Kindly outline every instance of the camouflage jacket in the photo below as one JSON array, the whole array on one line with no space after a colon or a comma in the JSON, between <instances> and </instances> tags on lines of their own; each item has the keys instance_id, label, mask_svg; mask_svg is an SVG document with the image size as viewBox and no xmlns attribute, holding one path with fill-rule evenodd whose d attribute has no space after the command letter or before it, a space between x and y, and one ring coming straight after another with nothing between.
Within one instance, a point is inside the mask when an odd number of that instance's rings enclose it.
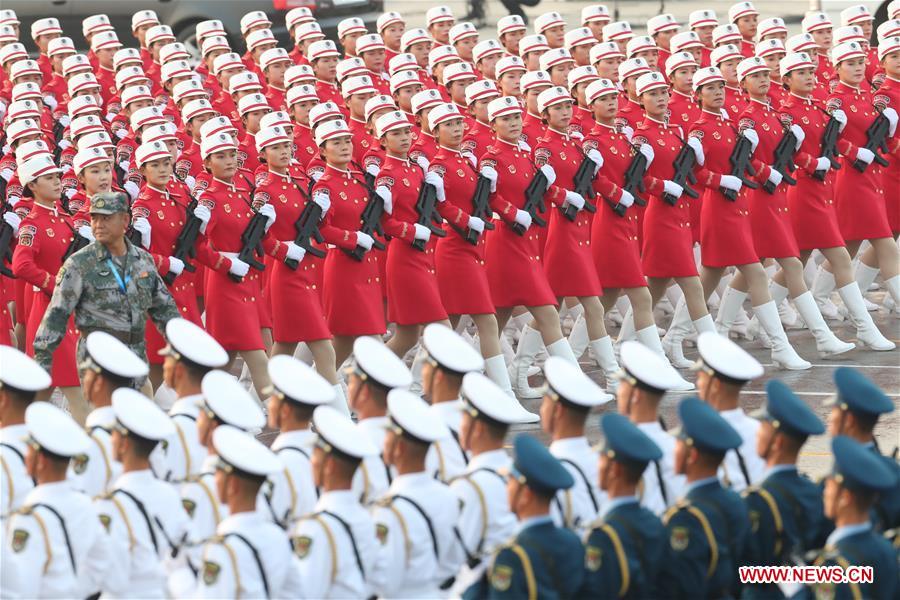
<instances>
[{"instance_id":1,"label":"camouflage jacket","mask_svg":"<svg viewBox=\"0 0 900 600\"><path fill-rule=\"evenodd\" d=\"M61 267L56 277L56 286L33 343L35 360L49 371L53 353L64 337L69 316L75 312L75 325L83 334L98 330L106 331L124 342L140 356L145 358L144 340L146 320L149 316L161 332L169 320L179 316L177 306L157 272L150 254L126 240L125 276L120 283L108 248L96 241L72 255ZM81 344L79 344L78 361L82 360Z\"/></svg>"}]
</instances>

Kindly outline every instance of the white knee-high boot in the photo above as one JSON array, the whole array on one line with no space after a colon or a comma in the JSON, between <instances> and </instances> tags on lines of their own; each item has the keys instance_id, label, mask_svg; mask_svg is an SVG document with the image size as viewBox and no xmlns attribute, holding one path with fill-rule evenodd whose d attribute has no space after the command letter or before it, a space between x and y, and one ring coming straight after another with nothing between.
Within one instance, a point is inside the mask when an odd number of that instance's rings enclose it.
<instances>
[{"instance_id":1,"label":"white knee-high boot","mask_svg":"<svg viewBox=\"0 0 900 600\"><path fill-rule=\"evenodd\" d=\"M789 296L789 292L788 288L770 280L769 285L770 295L778 308L780 318L785 329L801 329L803 325L799 322L797 313L790 305L788 300Z\"/></svg>"},{"instance_id":2,"label":"white knee-high boot","mask_svg":"<svg viewBox=\"0 0 900 600\"><path fill-rule=\"evenodd\" d=\"M898 275L886 280L884 282L890 296L894 301L895 305L900 305L900 275Z\"/></svg>"},{"instance_id":3,"label":"white knee-high boot","mask_svg":"<svg viewBox=\"0 0 900 600\"><path fill-rule=\"evenodd\" d=\"M555 356L566 359L573 364L578 365L578 363L566 338L561 338L561 339L545 347L549 356Z\"/></svg>"},{"instance_id":4,"label":"white knee-high boot","mask_svg":"<svg viewBox=\"0 0 900 600\"><path fill-rule=\"evenodd\" d=\"M418 345L411 364L410 370L413 376L413 381L408 390L417 395L421 396L423 392L422 379L422 366L425 360L426 352L423 345L419 344Z\"/></svg>"},{"instance_id":5,"label":"white knee-high boot","mask_svg":"<svg viewBox=\"0 0 900 600\"><path fill-rule=\"evenodd\" d=\"M514 398L515 396L512 389L509 375L503 355L502 354L491 357L485 359L485 375L495 383L508 395Z\"/></svg>"},{"instance_id":6,"label":"white knee-high boot","mask_svg":"<svg viewBox=\"0 0 900 600\"><path fill-rule=\"evenodd\" d=\"M333 385L335 392L335 397L330 404L334 408L346 416L350 416L350 412L346 396L346 392L342 384L338 383Z\"/></svg>"},{"instance_id":7,"label":"white knee-high boot","mask_svg":"<svg viewBox=\"0 0 900 600\"><path fill-rule=\"evenodd\" d=\"M662 340L662 344L666 354L673 366L677 368L688 368L694 364L684 357L682 344L685 338L691 331L691 320L686 303L683 297L679 302L675 310L671 325Z\"/></svg>"},{"instance_id":8,"label":"white knee-high boot","mask_svg":"<svg viewBox=\"0 0 900 600\"><path fill-rule=\"evenodd\" d=\"M856 280L862 294L865 295L880 272L879 268L867 265L861 261L857 261L854 274Z\"/></svg>"},{"instance_id":9,"label":"white knee-high boot","mask_svg":"<svg viewBox=\"0 0 900 600\"><path fill-rule=\"evenodd\" d=\"M735 322L738 315L742 310L742 306L748 295L746 292L742 292L729 286L725 290L720 302L718 311L715 322L717 331L720 335L727 336Z\"/></svg>"},{"instance_id":10,"label":"white knee-high boot","mask_svg":"<svg viewBox=\"0 0 900 600\"><path fill-rule=\"evenodd\" d=\"M577 359L580 359L588 347L590 341L585 317L583 313L577 317L569 335L568 340L573 352Z\"/></svg>"},{"instance_id":11,"label":"white knee-high boot","mask_svg":"<svg viewBox=\"0 0 900 600\"><path fill-rule=\"evenodd\" d=\"M863 346L878 351L887 351L895 349L895 344L883 336L874 323L866 308L862 294L857 283L851 283L839 288L838 292L847 308L850 319L857 330L857 340Z\"/></svg>"},{"instance_id":12,"label":"white knee-high boot","mask_svg":"<svg viewBox=\"0 0 900 600\"><path fill-rule=\"evenodd\" d=\"M605 376L607 391L614 393L617 386L617 375L620 369L616 359L611 337L608 335L601 338L590 341L590 345L597 360Z\"/></svg>"},{"instance_id":13,"label":"white knee-high boot","mask_svg":"<svg viewBox=\"0 0 900 600\"><path fill-rule=\"evenodd\" d=\"M625 341L631 340L635 338L635 330L633 309L629 308L625 314L619 334L615 343L620 344ZM654 323L654 328L656 327Z\"/></svg>"},{"instance_id":14,"label":"white knee-high boot","mask_svg":"<svg viewBox=\"0 0 900 600\"><path fill-rule=\"evenodd\" d=\"M817 271L812 290L816 302L820 309L821 314L827 319L840 320L844 319L831 299L831 294L835 287L835 279L832 273L820 266Z\"/></svg>"},{"instance_id":15,"label":"white knee-high boot","mask_svg":"<svg viewBox=\"0 0 900 600\"><path fill-rule=\"evenodd\" d=\"M765 330L773 344L771 355L773 363L778 365L787 370L805 370L811 368L811 364L800 357L795 351L789 342L780 320L775 302L771 301L753 308L754 312L758 319L760 324Z\"/></svg>"},{"instance_id":16,"label":"white knee-high boot","mask_svg":"<svg viewBox=\"0 0 900 600\"><path fill-rule=\"evenodd\" d=\"M817 347L820 357L835 356L849 351L855 348L855 344L841 341L828 327L817 306L811 292L808 291L794 299L794 304L815 338Z\"/></svg>"},{"instance_id":17,"label":"white knee-high boot","mask_svg":"<svg viewBox=\"0 0 900 600\"><path fill-rule=\"evenodd\" d=\"M665 353L662 346L658 332L654 324L636 332L637 341L649 348L661 356L665 358ZM681 378L681 383L671 391L688 391L693 390L695 386L691 383L683 378ZM680 378L680 374L677 376Z\"/></svg>"},{"instance_id":18,"label":"white knee-high boot","mask_svg":"<svg viewBox=\"0 0 900 600\"><path fill-rule=\"evenodd\" d=\"M521 334L509 375L514 391L519 398L541 398L541 392L528 384L528 370L538 353L543 347L542 337L539 331L526 324L522 329ZM565 340L568 348L568 342Z\"/></svg>"}]
</instances>

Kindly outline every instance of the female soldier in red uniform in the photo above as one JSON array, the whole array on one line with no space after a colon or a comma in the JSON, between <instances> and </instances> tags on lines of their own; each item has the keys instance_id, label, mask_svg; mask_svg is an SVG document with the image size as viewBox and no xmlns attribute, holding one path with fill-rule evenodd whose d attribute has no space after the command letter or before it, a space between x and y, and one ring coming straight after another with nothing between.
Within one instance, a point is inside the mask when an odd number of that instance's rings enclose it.
<instances>
[{"instance_id":1,"label":"female soldier in red uniform","mask_svg":"<svg viewBox=\"0 0 900 600\"><path fill-rule=\"evenodd\" d=\"M58 208L61 192L60 171L49 154L41 154L23 163L17 170L24 189L22 194L33 199L32 209L20 223L18 243L13 255L12 269L16 277L24 281L26 298L29 308L25 334L25 348L28 355L33 355L33 340L50 301L58 272L63 262L63 256L76 235L71 219ZM70 316L67 334L54 353L51 376L53 387L59 387L67 399L71 413L79 423L83 423L90 409L81 394L76 359L77 334ZM51 389L39 395L39 399L49 400Z\"/></svg>"},{"instance_id":2,"label":"female soldier in red uniform","mask_svg":"<svg viewBox=\"0 0 900 600\"><path fill-rule=\"evenodd\" d=\"M518 144L522 126L522 112L518 100L508 96L495 99L488 106L489 117L495 134L495 140L480 159L480 173L492 181L491 207L501 218L502 222L488 234L486 257L491 294L497 310L498 323L502 331L515 306L526 306L537 324L537 330L527 325L523 328L515 358L513 384L518 397L539 397L540 393L528 387L527 370L544 341L548 354L562 357L578 364L567 341L562 335L555 296L541 263L539 237L531 213L520 208L525 205L525 190L540 170L548 180L548 193L555 198L562 198L563 192L554 186L555 172L548 164L538 168L532 162L528 152L521 149Z\"/></svg>"},{"instance_id":3,"label":"female soldier in red uniform","mask_svg":"<svg viewBox=\"0 0 900 600\"><path fill-rule=\"evenodd\" d=\"M788 88L781 109L780 119L785 124L799 127L804 131L803 142L794 157L797 168L794 174L798 185L788 187L787 197L792 226L804 264L809 260L813 250L818 249L826 258L831 271L820 267L815 286L827 285L829 295L837 281L838 291L850 313L851 321L857 329L857 338L860 343L872 348L890 349L894 345L878 331L864 304L860 289L855 280L850 257L838 225L833 192L834 176L829 158L822 155L822 137L830 117L813 95L816 84L814 64L806 53L791 53L780 62L780 73ZM778 272L772 282L782 287L787 284L784 272ZM832 118L846 120L846 115L840 108L832 111ZM826 277L831 283L823 281Z\"/></svg>"},{"instance_id":4,"label":"female soldier in red uniform","mask_svg":"<svg viewBox=\"0 0 900 600\"><path fill-rule=\"evenodd\" d=\"M567 132L573 113L573 103L571 95L563 86L553 86L541 92L538 98L538 109L547 126L544 133L536 142L534 149L535 164L539 167L550 164L560 183L550 201L549 229L543 255L544 268L551 287L559 302L566 297L575 297L584 309L577 320L586 331L590 346L604 373L608 388L614 389L619 368L610 338L604 326L604 311L599 299L602 290L591 252L591 214L584 209L586 201L595 202L595 197L585 198L564 186L573 187L575 175L585 155L581 149L581 142L572 138ZM603 157L596 148L586 152L595 172L603 166ZM563 211L571 211L572 219L567 217Z\"/></svg>"},{"instance_id":5,"label":"female soldier in red uniform","mask_svg":"<svg viewBox=\"0 0 900 600\"><path fill-rule=\"evenodd\" d=\"M326 257L323 284L323 303L329 328L332 333L337 365L341 365L351 354L354 340L360 336L381 336L386 329L381 290L382 286L376 257L371 252L375 239L360 229L362 214L368 203L368 191L361 172L350 170L353 153L352 134L345 121L338 119L321 123L315 130L316 140L327 166L313 188L313 200L319 202L330 200L330 208L321 224L321 231L326 242L332 247ZM354 251L363 257L359 260L351 255Z\"/></svg>"},{"instance_id":6,"label":"female soldier in red uniform","mask_svg":"<svg viewBox=\"0 0 900 600\"><path fill-rule=\"evenodd\" d=\"M462 316L469 315L477 328L481 352L485 360L485 373L506 392L512 394L508 371L500 348L499 331L485 265L485 221L471 214L478 174L468 156L463 153L462 142L464 134L463 117L454 104L446 103L431 108L428 115L429 127L439 143L428 170L442 178L445 188L454 190L438 208L445 221L446 236L437 240L435 259L440 295L453 327L457 327ZM473 245L467 238L476 240Z\"/></svg>"},{"instance_id":7,"label":"female soldier in red uniform","mask_svg":"<svg viewBox=\"0 0 900 600\"><path fill-rule=\"evenodd\" d=\"M883 104L896 110L900 104L900 36L895 35L881 40L877 50L881 67L884 69L884 81L878 89L878 96L884 96ZM895 190L900 189L900 140L895 139L889 166L885 168L884 190ZM888 194L885 198L889 223L895 238L900 234L900 194Z\"/></svg>"},{"instance_id":8,"label":"female soldier in red uniform","mask_svg":"<svg viewBox=\"0 0 900 600\"><path fill-rule=\"evenodd\" d=\"M772 357L774 362L785 368L797 370L808 369L812 365L798 357L788 342L775 306L768 291L768 281L754 246L749 194L742 192L743 182L739 177L732 175L730 157L740 135L730 121L723 118L721 109L725 101L725 80L718 68L708 67L698 71L694 78L694 88L700 99L702 112L699 120L691 130L688 138L702 143L703 166L697 171L698 183L705 188L702 202L701 225L702 271L701 280L706 298L717 287L727 267L734 265L746 280L755 314L773 341ZM755 132L749 127L743 134L754 149L759 139ZM764 71L768 69L760 62Z\"/></svg>"},{"instance_id":9,"label":"female soldier in red uniform","mask_svg":"<svg viewBox=\"0 0 900 600\"><path fill-rule=\"evenodd\" d=\"M650 144L656 156L649 168L648 202L643 225L642 267L647 278L654 305L664 293L670 281L674 279L684 293L684 300L678 303L672 323L663 341L663 345L673 365L679 368L688 368L691 363L684 358L681 345L684 338L689 334L692 320L696 332L715 331L715 326L707 309L693 254L689 204L683 194L683 187L670 179L674 176L674 161L684 144L691 146L701 164L703 159L701 142L692 139L684 140L682 127L667 124L669 92L665 78L656 71L639 76L635 89L645 114L635 129L633 143L638 146Z\"/></svg>"},{"instance_id":10,"label":"female soldier in red uniform","mask_svg":"<svg viewBox=\"0 0 900 600\"><path fill-rule=\"evenodd\" d=\"M201 144L201 155L211 180L198 201L212 213L206 231L211 246L232 261L228 273L208 270L204 293L207 329L229 353L229 368L237 354L241 355L249 370L259 398L265 397L262 391L268 386L267 359L261 328L261 319L263 307L261 280L261 272L256 268L250 270L248 264L237 257L242 248L242 237L250 222L258 213L267 217L266 228L270 227L275 218L274 208L269 204L254 206L249 191L238 178L237 145L233 136L225 131L204 138ZM275 252L278 259L283 259L287 250L286 246L267 238L263 242L267 253Z\"/></svg>"}]
</instances>

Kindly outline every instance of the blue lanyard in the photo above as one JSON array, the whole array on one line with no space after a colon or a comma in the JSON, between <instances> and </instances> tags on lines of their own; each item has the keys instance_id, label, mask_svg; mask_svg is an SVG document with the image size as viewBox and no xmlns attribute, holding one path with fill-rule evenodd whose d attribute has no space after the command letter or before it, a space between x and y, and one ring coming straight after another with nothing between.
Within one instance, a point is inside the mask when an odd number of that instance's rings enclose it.
<instances>
[{"instance_id":1,"label":"blue lanyard","mask_svg":"<svg viewBox=\"0 0 900 600\"><path fill-rule=\"evenodd\" d=\"M127 293L126 285L131 281L131 277L126 274L124 281L118 271L110 257L106 261L116 279L118 284L120 288L123 293Z\"/></svg>"}]
</instances>

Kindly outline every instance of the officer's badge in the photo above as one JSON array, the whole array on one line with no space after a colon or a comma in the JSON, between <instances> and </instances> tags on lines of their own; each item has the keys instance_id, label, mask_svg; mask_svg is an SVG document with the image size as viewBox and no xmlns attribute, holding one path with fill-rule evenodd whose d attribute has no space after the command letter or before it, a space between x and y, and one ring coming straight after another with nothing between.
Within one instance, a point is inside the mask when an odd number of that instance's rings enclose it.
<instances>
[{"instance_id":1,"label":"officer's badge","mask_svg":"<svg viewBox=\"0 0 900 600\"><path fill-rule=\"evenodd\" d=\"M721 138L721 134L717 131L713 131L712 136L715 140L720 140Z\"/></svg>"},{"instance_id":2,"label":"officer's badge","mask_svg":"<svg viewBox=\"0 0 900 600\"><path fill-rule=\"evenodd\" d=\"M594 546L587 546L585 556L585 564L588 570L593 571L599 570L602 560L602 553L601 549Z\"/></svg>"},{"instance_id":3,"label":"officer's badge","mask_svg":"<svg viewBox=\"0 0 900 600\"><path fill-rule=\"evenodd\" d=\"M226 213L230 214L232 210L229 203L228 205L227 203L223 205L223 208Z\"/></svg>"},{"instance_id":4,"label":"officer's badge","mask_svg":"<svg viewBox=\"0 0 900 600\"><path fill-rule=\"evenodd\" d=\"M314 154L314 148L310 146L307 146L306 149L308 154Z\"/></svg>"},{"instance_id":5,"label":"officer's badge","mask_svg":"<svg viewBox=\"0 0 900 600\"><path fill-rule=\"evenodd\" d=\"M47 228L46 231L47 236L50 238L56 237L55 236L55 231L52 229L54 228Z\"/></svg>"},{"instance_id":6,"label":"officer's badge","mask_svg":"<svg viewBox=\"0 0 900 600\"><path fill-rule=\"evenodd\" d=\"M343 200L347 200L347 196L346 192L342 191L340 192L339 193L339 197Z\"/></svg>"},{"instance_id":7,"label":"officer's badge","mask_svg":"<svg viewBox=\"0 0 900 600\"><path fill-rule=\"evenodd\" d=\"M360 142L361 146L365 148L367 148L371 145L370 144L366 139L362 139Z\"/></svg>"},{"instance_id":8,"label":"officer's badge","mask_svg":"<svg viewBox=\"0 0 900 600\"><path fill-rule=\"evenodd\" d=\"M515 174L516 172L516 170L515 165L511 164L508 167L508 169L511 174Z\"/></svg>"},{"instance_id":9,"label":"officer's badge","mask_svg":"<svg viewBox=\"0 0 900 600\"><path fill-rule=\"evenodd\" d=\"M37 231L36 226L32 225L25 225L20 227L18 240L18 244L24 246L28 247L32 246L34 236Z\"/></svg>"},{"instance_id":10,"label":"officer's badge","mask_svg":"<svg viewBox=\"0 0 900 600\"><path fill-rule=\"evenodd\" d=\"M459 169L455 172L458 177L462 178L465 176L465 172L463 169Z\"/></svg>"},{"instance_id":11,"label":"officer's badge","mask_svg":"<svg viewBox=\"0 0 900 600\"><path fill-rule=\"evenodd\" d=\"M84 473L87 467L89 460L88 454L79 454L73 458L72 463L73 470L76 474L80 474Z\"/></svg>"},{"instance_id":12,"label":"officer's badge","mask_svg":"<svg viewBox=\"0 0 900 600\"><path fill-rule=\"evenodd\" d=\"M564 161L567 160L567 156L565 152L560 152L559 155L560 159Z\"/></svg>"},{"instance_id":13,"label":"officer's badge","mask_svg":"<svg viewBox=\"0 0 900 600\"><path fill-rule=\"evenodd\" d=\"M673 527L670 537L670 545L672 549L679 552L683 551L688 547L689 541L689 530L685 527Z\"/></svg>"},{"instance_id":14,"label":"officer's badge","mask_svg":"<svg viewBox=\"0 0 900 600\"><path fill-rule=\"evenodd\" d=\"M858 112L856 105L850 105L849 110L854 113Z\"/></svg>"},{"instance_id":15,"label":"officer's badge","mask_svg":"<svg viewBox=\"0 0 900 600\"><path fill-rule=\"evenodd\" d=\"M664 139L661 138L657 140L657 144L662 147L664 147L666 143Z\"/></svg>"},{"instance_id":16,"label":"officer's badge","mask_svg":"<svg viewBox=\"0 0 900 600\"><path fill-rule=\"evenodd\" d=\"M104 527L108 534L110 532L111 518L108 514L99 514L98 516L101 523Z\"/></svg>"},{"instance_id":17,"label":"officer's badge","mask_svg":"<svg viewBox=\"0 0 900 600\"><path fill-rule=\"evenodd\" d=\"M759 527L760 519L760 515L758 511L749 511L749 516L751 525L751 529L753 533L757 533Z\"/></svg>"},{"instance_id":18,"label":"officer's badge","mask_svg":"<svg viewBox=\"0 0 900 600\"><path fill-rule=\"evenodd\" d=\"M502 592L507 590L511 587L513 571L511 567L504 565L496 565L492 570L490 578L491 586L495 589Z\"/></svg>"},{"instance_id":19,"label":"officer's badge","mask_svg":"<svg viewBox=\"0 0 900 600\"><path fill-rule=\"evenodd\" d=\"M404 185L404 186L408 187L410 186L410 182L408 178L404 178L403 177L402 182Z\"/></svg>"},{"instance_id":20,"label":"officer's badge","mask_svg":"<svg viewBox=\"0 0 900 600\"><path fill-rule=\"evenodd\" d=\"M388 531L387 525L379 522L376 526L376 536L381 544L385 545L387 541Z\"/></svg>"},{"instance_id":21,"label":"officer's badge","mask_svg":"<svg viewBox=\"0 0 900 600\"><path fill-rule=\"evenodd\" d=\"M23 529L17 529L13 531L12 542L12 547L13 551L17 553L21 552L25 549L28 539L30 535L28 531Z\"/></svg>"},{"instance_id":22,"label":"officer's badge","mask_svg":"<svg viewBox=\"0 0 900 600\"><path fill-rule=\"evenodd\" d=\"M299 536L292 540L294 551L299 558L303 559L307 557L310 551L313 541L311 537L307 536Z\"/></svg>"},{"instance_id":23,"label":"officer's badge","mask_svg":"<svg viewBox=\"0 0 900 600\"><path fill-rule=\"evenodd\" d=\"M203 569L203 582L207 585L213 585L217 580L221 570L221 567L217 563L210 561L205 561Z\"/></svg>"},{"instance_id":24,"label":"officer's badge","mask_svg":"<svg viewBox=\"0 0 900 600\"><path fill-rule=\"evenodd\" d=\"M185 498L182 499L182 504L186 512L188 513L189 517L193 518L196 507L196 503L192 500Z\"/></svg>"},{"instance_id":25,"label":"officer's badge","mask_svg":"<svg viewBox=\"0 0 900 600\"><path fill-rule=\"evenodd\" d=\"M157 218L160 220L164 220L165 218L165 213L163 210L159 210L158 212L157 210Z\"/></svg>"},{"instance_id":26,"label":"officer's badge","mask_svg":"<svg viewBox=\"0 0 900 600\"><path fill-rule=\"evenodd\" d=\"M288 201L287 197L283 194L280 194L278 198L281 202L282 204L286 204Z\"/></svg>"},{"instance_id":27,"label":"officer's badge","mask_svg":"<svg viewBox=\"0 0 900 600\"><path fill-rule=\"evenodd\" d=\"M770 127L768 123L764 122L761 124L761 128L765 131L770 131Z\"/></svg>"},{"instance_id":28,"label":"officer's badge","mask_svg":"<svg viewBox=\"0 0 900 600\"><path fill-rule=\"evenodd\" d=\"M804 116L802 117L801 118L801 122L805 125L809 125L809 118L805 116Z\"/></svg>"}]
</instances>

